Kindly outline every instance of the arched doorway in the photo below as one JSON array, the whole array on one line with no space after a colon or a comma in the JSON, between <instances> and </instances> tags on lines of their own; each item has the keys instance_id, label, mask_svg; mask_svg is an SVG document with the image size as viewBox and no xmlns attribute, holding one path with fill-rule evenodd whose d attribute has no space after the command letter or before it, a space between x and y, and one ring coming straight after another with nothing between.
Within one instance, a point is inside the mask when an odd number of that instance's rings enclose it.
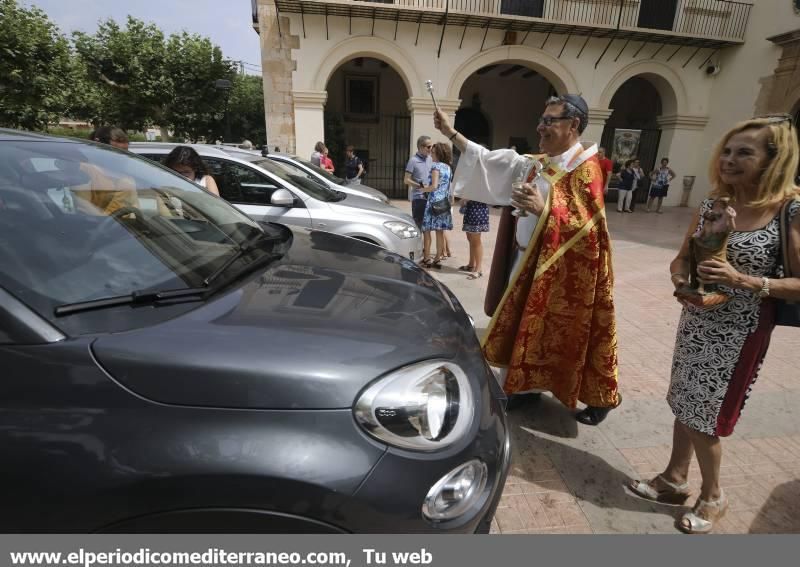
<instances>
[{"instance_id":1,"label":"arched doorway","mask_svg":"<svg viewBox=\"0 0 800 567\"><path fill-rule=\"evenodd\" d=\"M325 142L328 146L338 175L344 177L344 154L347 145L353 145L356 153L366 164L365 184L380 190L391 197L405 197L405 189L402 183L404 167L407 160L410 145L411 121L407 105L409 94L403 79L389 63L372 57L358 57L341 64L330 77L326 86L328 96L325 108Z\"/></svg>"},{"instance_id":2,"label":"arched doorway","mask_svg":"<svg viewBox=\"0 0 800 567\"><path fill-rule=\"evenodd\" d=\"M492 149L515 147L519 153L538 152L539 138L536 129L538 118L542 114L547 98L556 94L556 89L542 74L522 64L509 62L498 62L483 67L468 77L461 86L459 97L462 101L462 106L456 114L456 129L464 133L467 137Z\"/></svg>"},{"instance_id":3,"label":"arched doorway","mask_svg":"<svg viewBox=\"0 0 800 567\"><path fill-rule=\"evenodd\" d=\"M623 83L613 96L609 106L613 110L604 127L601 144L614 164L614 175L610 183L611 189L615 188L618 182L618 173L626 160L635 157L639 159L643 170L648 173L654 168L659 157L658 152L661 135L658 119L663 113L663 102L658 90L646 77L634 76ZM633 197L634 201L639 203L646 202L649 189L649 176L645 176ZM616 197L615 191L608 199L613 202Z\"/></svg>"}]
</instances>

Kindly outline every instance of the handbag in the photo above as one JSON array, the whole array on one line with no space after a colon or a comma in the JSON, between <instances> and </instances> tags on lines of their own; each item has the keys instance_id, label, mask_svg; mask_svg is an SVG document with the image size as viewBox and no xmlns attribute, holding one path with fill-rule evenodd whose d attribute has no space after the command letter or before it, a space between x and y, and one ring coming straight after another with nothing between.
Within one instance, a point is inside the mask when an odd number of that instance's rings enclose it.
<instances>
[{"instance_id":1,"label":"handbag","mask_svg":"<svg viewBox=\"0 0 800 567\"><path fill-rule=\"evenodd\" d=\"M794 200L789 200L782 206L779 222L779 259L782 263L783 269L783 277L786 278L800 276L800 274L792 274L789 260L790 242L790 206ZM775 299L776 312L775 315L775 324L781 326L800 327L800 302L796 302L779 299Z\"/></svg>"},{"instance_id":2,"label":"handbag","mask_svg":"<svg viewBox=\"0 0 800 567\"><path fill-rule=\"evenodd\" d=\"M430 204L432 214L437 216L440 215L445 214L450 212L451 208L450 202L448 197L435 201L432 201Z\"/></svg>"}]
</instances>

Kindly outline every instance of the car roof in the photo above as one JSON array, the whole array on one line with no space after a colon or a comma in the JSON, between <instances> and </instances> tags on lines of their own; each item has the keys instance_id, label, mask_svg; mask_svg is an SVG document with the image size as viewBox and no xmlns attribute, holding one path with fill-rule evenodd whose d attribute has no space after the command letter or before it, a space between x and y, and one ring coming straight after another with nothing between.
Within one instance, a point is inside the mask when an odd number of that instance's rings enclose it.
<instances>
[{"instance_id":1,"label":"car roof","mask_svg":"<svg viewBox=\"0 0 800 567\"><path fill-rule=\"evenodd\" d=\"M6 128L0 128L0 141L49 141L72 142L84 142L89 143L88 140L84 140L50 135L46 134Z\"/></svg>"},{"instance_id":2,"label":"car roof","mask_svg":"<svg viewBox=\"0 0 800 567\"><path fill-rule=\"evenodd\" d=\"M131 142L128 148L132 151L136 150L136 153L149 150L161 153L167 153L176 147L181 146L187 146L196 150L200 155L211 156L226 156L230 154L214 145L202 144L191 144L163 142Z\"/></svg>"}]
</instances>

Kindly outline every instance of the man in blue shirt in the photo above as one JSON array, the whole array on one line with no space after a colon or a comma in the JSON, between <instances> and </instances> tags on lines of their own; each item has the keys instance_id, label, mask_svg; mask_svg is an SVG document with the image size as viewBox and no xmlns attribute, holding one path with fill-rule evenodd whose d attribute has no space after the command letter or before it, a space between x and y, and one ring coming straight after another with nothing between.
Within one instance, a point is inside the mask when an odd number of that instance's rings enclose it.
<instances>
[{"instance_id":1,"label":"man in blue shirt","mask_svg":"<svg viewBox=\"0 0 800 567\"><path fill-rule=\"evenodd\" d=\"M420 230L422 223L427 202L427 194L421 191L421 188L425 186L429 181L432 164L431 153L433 143L430 137L423 135L417 141L417 153L410 158L405 169L404 184L412 189L412 194L411 198L412 206L412 215Z\"/></svg>"}]
</instances>

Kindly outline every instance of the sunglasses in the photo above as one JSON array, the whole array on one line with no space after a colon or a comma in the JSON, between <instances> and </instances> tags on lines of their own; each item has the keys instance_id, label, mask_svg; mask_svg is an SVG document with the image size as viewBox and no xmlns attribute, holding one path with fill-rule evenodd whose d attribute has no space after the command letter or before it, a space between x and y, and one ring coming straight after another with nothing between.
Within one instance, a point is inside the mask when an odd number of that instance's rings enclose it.
<instances>
[{"instance_id":1,"label":"sunglasses","mask_svg":"<svg viewBox=\"0 0 800 567\"><path fill-rule=\"evenodd\" d=\"M572 120L574 117L562 116L541 116L538 120L538 125L550 126L557 120Z\"/></svg>"},{"instance_id":2,"label":"sunglasses","mask_svg":"<svg viewBox=\"0 0 800 567\"><path fill-rule=\"evenodd\" d=\"M767 124L780 124L787 123L791 126L794 121L794 117L789 114L771 114L755 117L759 119L765 120Z\"/></svg>"}]
</instances>

